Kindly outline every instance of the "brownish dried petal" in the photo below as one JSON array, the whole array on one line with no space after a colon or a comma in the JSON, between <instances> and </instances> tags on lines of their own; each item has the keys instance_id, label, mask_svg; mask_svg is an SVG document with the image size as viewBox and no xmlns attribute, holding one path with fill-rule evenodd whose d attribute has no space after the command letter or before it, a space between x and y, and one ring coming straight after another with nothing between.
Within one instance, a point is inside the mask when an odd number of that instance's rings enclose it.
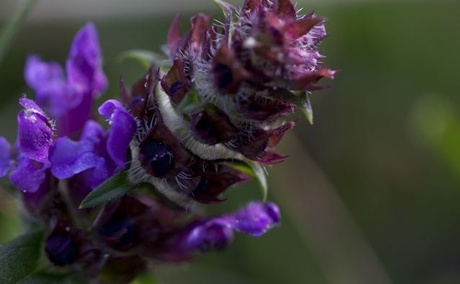
<instances>
[{"instance_id":1,"label":"brownish dried petal","mask_svg":"<svg viewBox=\"0 0 460 284\"><path fill-rule=\"evenodd\" d=\"M238 111L247 118L255 120L262 121L266 120L272 117L281 117L286 115L292 112L294 108L292 104L276 100L257 97L253 95L250 95L244 98L240 98L237 102Z\"/></svg>"},{"instance_id":2,"label":"brownish dried petal","mask_svg":"<svg viewBox=\"0 0 460 284\"><path fill-rule=\"evenodd\" d=\"M294 40L308 33L315 26L320 23L324 21L324 19L319 17L304 17L297 20L290 22L287 24L283 26L283 30L284 34L285 37L290 40Z\"/></svg>"},{"instance_id":3,"label":"brownish dried petal","mask_svg":"<svg viewBox=\"0 0 460 284\"><path fill-rule=\"evenodd\" d=\"M330 70L326 68L320 68L319 70L310 72L305 72L301 77L295 78L288 80L289 87L295 90L310 90L315 87L314 85L322 78L324 77L332 79L334 77L335 71Z\"/></svg>"},{"instance_id":4,"label":"brownish dried petal","mask_svg":"<svg viewBox=\"0 0 460 284\"><path fill-rule=\"evenodd\" d=\"M123 80L120 81L120 92L123 105L128 109L133 116L140 120L143 120L147 110L149 109L148 103L152 101L151 99L154 94L155 89L159 79L159 69L154 66L152 66L144 77L136 82L131 88L130 90L126 87Z\"/></svg>"},{"instance_id":5,"label":"brownish dried petal","mask_svg":"<svg viewBox=\"0 0 460 284\"><path fill-rule=\"evenodd\" d=\"M225 41L223 41L218 51L214 58L213 63L212 71L214 78L215 83L218 89L232 94L237 92L243 80L248 79L250 75L239 62L236 57L232 50L228 47Z\"/></svg>"},{"instance_id":6,"label":"brownish dried petal","mask_svg":"<svg viewBox=\"0 0 460 284\"><path fill-rule=\"evenodd\" d=\"M166 75L162 78L161 82L161 86L166 93L167 93L171 100L173 104L179 104L186 95L192 86L186 76L184 69L184 62L180 59L175 59L171 68Z\"/></svg>"},{"instance_id":7,"label":"brownish dried petal","mask_svg":"<svg viewBox=\"0 0 460 284\"><path fill-rule=\"evenodd\" d=\"M227 115L221 111L217 109L209 109L209 108L205 110L192 116L190 124L191 129L197 139L202 142L209 145L215 145L215 144L227 142L237 136L239 129L233 125Z\"/></svg>"},{"instance_id":8,"label":"brownish dried petal","mask_svg":"<svg viewBox=\"0 0 460 284\"><path fill-rule=\"evenodd\" d=\"M174 60L176 56L178 50L182 39L180 34L179 23L180 17L178 13L173 20L169 28L167 36L167 42L168 54L170 59Z\"/></svg>"},{"instance_id":9,"label":"brownish dried petal","mask_svg":"<svg viewBox=\"0 0 460 284\"><path fill-rule=\"evenodd\" d=\"M291 1L289 0L277 0L276 3L276 12L278 16L282 18L286 18L291 19L296 17L296 13L295 8Z\"/></svg>"}]
</instances>

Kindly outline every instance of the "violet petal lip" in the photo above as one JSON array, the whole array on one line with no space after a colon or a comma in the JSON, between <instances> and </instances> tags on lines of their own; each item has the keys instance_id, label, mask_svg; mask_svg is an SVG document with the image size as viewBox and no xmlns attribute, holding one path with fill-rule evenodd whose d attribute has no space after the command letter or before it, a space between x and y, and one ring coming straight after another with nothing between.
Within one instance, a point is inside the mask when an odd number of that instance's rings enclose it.
<instances>
[{"instance_id":1,"label":"violet petal lip","mask_svg":"<svg viewBox=\"0 0 460 284\"><path fill-rule=\"evenodd\" d=\"M10 163L11 156L10 158L11 147L6 138L2 137L0 137L0 178L4 177L12 168L11 161Z\"/></svg>"},{"instance_id":2,"label":"violet petal lip","mask_svg":"<svg viewBox=\"0 0 460 284\"><path fill-rule=\"evenodd\" d=\"M115 162L120 167L124 165L126 161L126 154L128 150L130 141L131 141L137 129L137 124L135 119L130 114L121 104L121 103L115 100L108 100L99 107L99 113L109 121L110 126L107 143L107 150L110 156Z\"/></svg>"},{"instance_id":3,"label":"violet petal lip","mask_svg":"<svg viewBox=\"0 0 460 284\"><path fill-rule=\"evenodd\" d=\"M31 100L25 98L21 98L20 103L25 109L20 111L17 118L18 126L17 145L23 155L35 161L45 164L49 164L48 155L49 150L52 144L52 139L53 131L48 119L42 110Z\"/></svg>"},{"instance_id":4,"label":"violet petal lip","mask_svg":"<svg viewBox=\"0 0 460 284\"><path fill-rule=\"evenodd\" d=\"M77 90L85 92L90 90L91 96L96 95L107 88L108 82L106 77L102 70L102 61L97 32L93 23L88 23L78 31L72 44L66 66L69 83L76 87Z\"/></svg>"},{"instance_id":5,"label":"violet petal lip","mask_svg":"<svg viewBox=\"0 0 460 284\"><path fill-rule=\"evenodd\" d=\"M41 184L45 179L46 175L45 171L47 168L47 166L32 160L24 156L19 157L18 167L11 172L10 177L11 182L20 190L24 192L36 192L39 188Z\"/></svg>"},{"instance_id":6,"label":"violet petal lip","mask_svg":"<svg viewBox=\"0 0 460 284\"><path fill-rule=\"evenodd\" d=\"M279 225L281 219L279 209L277 205L271 202L252 202L242 209L233 214L224 216L222 218L232 229L255 237L261 236L273 227Z\"/></svg>"},{"instance_id":7,"label":"violet petal lip","mask_svg":"<svg viewBox=\"0 0 460 284\"><path fill-rule=\"evenodd\" d=\"M32 55L27 58L24 75L27 83L35 92L37 103L47 111L55 119L58 126L57 136L64 136L73 134L79 131L90 117L93 101L107 88L108 82L107 78L102 69L102 61L97 32L93 23L88 23L78 31L72 43L66 65L66 76L60 64L53 62L46 62L41 60L38 56Z\"/></svg>"},{"instance_id":8,"label":"violet petal lip","mask_svg":"<svg viewBox=\"0 0 460 284\"><path fill-rule=\"evenodd\" d=\"M197 221L186 227L183 231L178 233L174 243L168 248L178 255L188 255L198 251L205 251L213 248L218 249L224 248L232 242L233 238L233 230L250 235L254 237L259 237L275 226L279 225L280 221L280 212L278 206L271 202L253 202L232 214Z\"/></svg>"},{"instance_id":9,"label":"violet petal lip","mask_svg":"<svg viewBox=\"0 0 460 284\"><path fill-rule=\"evenodd\" d=\"M55 62L48 62L42 61L37 55L31 55L26 59L25 74L25 80L30 87L35 90L36 94L35 95L37 103L46 108L53 117L58 117L64 115L66 111L75 107L81 103L83 96L75 91L73 87L68 83L61 66Z\"/></svg>"}]
</instances>

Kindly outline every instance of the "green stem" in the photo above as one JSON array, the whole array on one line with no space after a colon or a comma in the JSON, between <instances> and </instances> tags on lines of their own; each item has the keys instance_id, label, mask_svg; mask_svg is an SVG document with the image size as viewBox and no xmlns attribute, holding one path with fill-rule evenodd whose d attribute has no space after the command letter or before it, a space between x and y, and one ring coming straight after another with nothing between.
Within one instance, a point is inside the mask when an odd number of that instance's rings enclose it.
<instances>
[{"instance_id":1,"label":"green stem","mask_svg":"<svg viewBox=\"0 0 460 284\"><path fill-rule=\"evenodd\" d=\"M26 21L27 16L34 4L35 4L36 0L23 0L18 2L18 7L10 22L6 24L1 34L0 39L0 65L1 65L13 43L22 25Z\"/></svg>"}]
</instances>

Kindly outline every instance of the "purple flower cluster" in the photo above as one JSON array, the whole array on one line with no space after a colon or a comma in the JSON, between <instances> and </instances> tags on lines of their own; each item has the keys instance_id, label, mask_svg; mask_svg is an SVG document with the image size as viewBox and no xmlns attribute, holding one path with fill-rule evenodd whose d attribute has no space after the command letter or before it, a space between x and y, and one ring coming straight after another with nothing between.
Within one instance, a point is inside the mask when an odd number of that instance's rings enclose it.
<instances>
[{"instance_id":1,"label":"purple flower cluster","mask_svg":"<svg viewBox=\"0 0 460 284\"><path fill-rule=\"evenodd\" d=\"M0 136L0 178L9 174L10 181L19 190L21 199L31 219L43 227L46 234L44 250L50 262L57 266L70 266L92 279L105 270L120 271L122 282L127 282L147 268L150 260L166 262L189 261L196 253L228 247L235 231L257 237L280 223L279 207L270 202L252 202L235 213L203 218L194 208L200 204L222 202L222 193L229 187L247 180L251 175L240 167L245 164L249 169L279 162L285 157L272 151L286 132L294 127L294 121L282 121L297 108L305 112L309 109L308 93L321 87L315 85L321 77L333 78L334 72L320 66L321 57L316 48L325 35L324 20L312 14L299 16L289 0L268 1L246 0L240 9L219 1L226 17L223 23L210 24L207 16L200 14L192 18L192 28L181 37L176 17L168 33L167 50L170 66L161 70L153 64L144 77L129 88L121 81L120 100L109 99L98 108L99 116L93 113L94 102L107 87L96 30L92 24L87 24L75 36L64 71L58 63L43 61L33 54L26 61L25 80L35 93L35 100L21 98L16 142L12 145ZM114 177L125 175L114 187L128 187L130 193L93 208L80 208L84 199L104 186ZM101 124L100 117L108 121L108 128Z\"/></svg>"}]
</instances>

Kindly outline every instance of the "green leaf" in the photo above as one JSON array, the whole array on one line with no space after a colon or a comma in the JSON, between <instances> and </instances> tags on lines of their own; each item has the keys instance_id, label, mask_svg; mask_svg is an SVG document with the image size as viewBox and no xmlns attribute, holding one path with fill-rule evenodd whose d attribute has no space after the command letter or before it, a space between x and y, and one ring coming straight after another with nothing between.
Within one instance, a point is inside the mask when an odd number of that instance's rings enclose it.
<instances>
[{"instance_id":1,"label":"green leaf","mask_svg":"<svg viewBox=\"0 0 460 284\"><path fill-rule=\"evenodd\" d=\"M18 237L7 243L0 246L0 283L16 283L30 275L37 267L37 260L39 259L43 235L43 231L36 231Z\"/></svg>"},{"instance_id":2,"label":"green leaf","mask_svg":"<svg viewBox=\"0 0 460 284\"><path fill-rule=\"evenodd\" d=\"M124 195L132 189L133 187L128 180L126 171L123 170L113 176L105 181L87 195L80 205L80 209L86 208L90 208L107 203L108 202L116 199Z\"/></svg>"},{"instance_id":3,"label":"green leaf","mask_svg":"<svg viewBox=\"0 0 460 284\"><path fill-rule=\"evenodd\" d=\"M177 112L182 114L187 113L191 113L202 107L204 104L201 100L201 99L197 92L191 92L186 95L178 105L176 109Z\"/></svg>"},{"instance_id":4,"label":"green leaf","mask_svg":"<svg viewBox=\"0 0 460 284\"><path fill-rule=\"evenodd\" d=\"M246 161L234 161L227 163L227 164L235 169L240 171L256 179L261 189L262 195L262 200L265 201L267 200L268 191L268 187L265 170L264 167L259 164L259 163L248 160L244 160Z\"/></svg>"},{"instance_id":5,"label":"green leaf","mask_svg":"<svg viewBox=\"0 0 460 284\"><path fill-rule=\"evenodd\" d=\"M133 49L134 50L129 50L121 53L118 57L118 62L122 62L128 59L133 59L137 61L143 65L143 67L148 68L154 63L160 66L164 65L167 61L162 56L156 53L147 50Z\"/></svg>"},{"instance_id":6,"label":"green leaf","mask_svg":"<svg viewBox=\"0 0 460 284\"><path fill-rule=\"evenodd\" d=\"M302 113L310 124L313 124L313 113L312 106L310 101L309 94L305 92L293 92L285 90L281 90L278 92L274 92L272 95L274 98L282 101L294 104Z\"/></svg>"},{"instance_id":7,"label":"green leaf","mask_svg":"<svg viewBox=\"0 0 460 284\"><path fill-rule=\"evenodd\" d=\"M312 126L313 122L313 111L309 96L308 94L305 94L305 97L302 103L302 105L297 105L297 106L304 115L308 121Z\"/></svg>"}]
</instances>

